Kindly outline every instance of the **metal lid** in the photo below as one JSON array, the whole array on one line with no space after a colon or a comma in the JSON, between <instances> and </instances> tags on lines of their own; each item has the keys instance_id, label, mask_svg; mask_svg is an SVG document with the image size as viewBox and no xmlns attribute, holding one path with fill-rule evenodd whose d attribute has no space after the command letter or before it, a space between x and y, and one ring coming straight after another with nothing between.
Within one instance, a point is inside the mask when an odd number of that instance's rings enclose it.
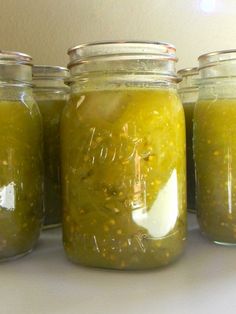
<instances>
[{"instance_id":1,"label":"metal lid","mask_svg":"<svg viewBox=\"0 0 236 314\"><path fill-rule=\"evenodd\" d=\"M32 65L32 57L27 54L19 52L11 51L0 50L0 63L9 64L19 64Z\"/></svg>"},{"instance_id":2,"label":"metal lid","mask_svg":"<svg viewBox=\"0 0 236 314\"><path fill-rule=\"evenodd\" d=\"M168 43L161 42L143 41L109 41L105 42L96 42L83 44L73 47L68 50L68 54L70 58L70 62L68 65L69 68L80 63L87 62L93 59L100 59L105 58L111 60L131 60L144 59L142 58L149 59L168 60L177 61L176 54L176 48L172 45Z\"/></svg>"}]
</instances>

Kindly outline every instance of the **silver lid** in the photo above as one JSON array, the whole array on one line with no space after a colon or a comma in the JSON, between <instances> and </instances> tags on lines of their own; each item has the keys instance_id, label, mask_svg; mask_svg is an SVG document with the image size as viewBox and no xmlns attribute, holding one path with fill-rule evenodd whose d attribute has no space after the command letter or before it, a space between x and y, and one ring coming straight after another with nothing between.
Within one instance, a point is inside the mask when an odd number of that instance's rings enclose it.
<instances>
[{"instance_id":1,"label":"silver lid","mask_svg":"<svg viewBox=\"0 0 236 314\"><path fill-rule=\"evenodd\" d=\"M99 59L105 58L111 60L132 60L143 59L144 55L146 59L167 59L177 61L176 54L176 49L173 45L166 43L162 42L142 41L108 41L106 42L96 42L83 44L73 47L68 50L68 54L70 58L70 62L68 65L69 68L74 65L78 64L94 59L94 58Z\"/></svg>"},{"instance_id":2,"label":"silver lid","mask_svg":"<svg viewBox=\"0 0 236 314\"><path fill-rule=\"evenodd\" d=\"M32 57L27 54L19 52L12 51L8 51L0 50L0 63L3 64L19 64L32 65Z\"/></svg>"}]
</instances>

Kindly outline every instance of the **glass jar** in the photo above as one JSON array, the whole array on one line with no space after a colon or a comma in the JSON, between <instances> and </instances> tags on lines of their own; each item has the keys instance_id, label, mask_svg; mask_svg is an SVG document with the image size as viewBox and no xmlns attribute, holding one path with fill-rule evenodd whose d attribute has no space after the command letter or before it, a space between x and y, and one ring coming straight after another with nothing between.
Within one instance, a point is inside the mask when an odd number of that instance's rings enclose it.
<instances>
[{"instance_id":1,"label":"glass jar","mask_svg":"<svg viewBox=\"0 0 236 314\"><path fill-rule=\"evenodd\" d=\"M200 75L199 98L195 108L194 121L194 151L196 167L196 202L198 218L201 230L209 239L217 243L224 244L236 244L236 138L236 50L229 50L210 53L203 55L199 57L199 71Z\"/></svg>"},{"instance_id":2,"label":"glass jar","mask_svg":"<svg viewBox=\"0 0 236 314\"><path fill-rule=\"evenodd\" d=\"M63 110L69 95L69 87L65 84L65 80L68 79L69 73L67 69L59 66L36 65L33 69L34 96L37 102L43 118L44 144L44 187L44 202L45 216L44 227L47 228L59 226L61 223L61 195L60 172L60 119L62 111Z\"/></svg>"},{"instance_id":3,"label":"glass jar","mask_svg":"<svg viewBox=\"0 0 236 314\"><path fill-rule=\"evenodd\" d=\"M184 109L185 114L186 132L186 141L187 163L187 207L189 212L196 213L195 202L195 171L193 155L193 118L194 108L198 98L198 68L194 67L195 68L186 68L178 71L178 75L181 80L179 84L179 90L178 88L179 93Z\"/></svg>"},{"instance_id":4,"label":"glass jar","mask_svg":"<svg viewBox=\"0 0 236 314\"><path fill-rule=\"evenodd\" d=\"M0 141L1 145L0 156L0 261L18 257L31 251L37 242L40 232L43 219L43 209L42 205L43 193L43 172L42 149L42 125L40 112L32 94L32 70L31 57L22 53L14 52L0 51Z\"/></svg>"},{"instance_id":5,"label":"glass jar","mask_svg":"<svg viewBox=\"0 0 236 314\"><path fill-rule=\"evenodd\" d=\"M62 146L63 221L63 237L66 254L71 261L89 266L118 269L145 269L167 265L178 257L182 252L186 235L186 206L185 137L184 112L176 89L175 48L169 44L146 42L109 42L80 45L69 50L70 61L69 65L71 76L71 96L62 116L61 132Z\"/></svg>"}]
</instances>

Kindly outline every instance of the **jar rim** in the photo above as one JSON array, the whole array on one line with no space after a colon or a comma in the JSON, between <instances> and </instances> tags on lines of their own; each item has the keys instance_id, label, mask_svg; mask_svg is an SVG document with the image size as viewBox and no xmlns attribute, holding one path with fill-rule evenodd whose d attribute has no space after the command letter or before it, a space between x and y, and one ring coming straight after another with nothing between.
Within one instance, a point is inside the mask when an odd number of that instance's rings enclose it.
<instances>
[{"instance_id":1,"label":"jar rim","mask_svg":"<svg viewBox=\"0 0 236 314\"><path fill-rule=\"evenodd\" d=\"M146 57L143 59L149 59L168 60L177 61L176 54L176 49L174 45L167 43L163 42L147 41L139 41L132 40L130 41L106 41L86 43L75 46L71 48L67 52L70 58L70 61L67 68L70 68L75 65L76 65L96 59L108 58L111 60L115 60L119 59L126 60L132 60L139 59L142 57Z\"/></svg>"},{"instance_id":2,"label":"jar rim","mask_svg":"<svg viewBox=\"0 0 236 314\"><path fill-rule=\"evenodd\" d=\"M199 68L197 67L191 67L187 68L184 68L177 71L177 75L186 76L194 75L198 75L199 71Z\"/></svg>"},{"instance_id":3,"label":"jar rim","mask_svg":"<svg viewBox=\"0 0 236 314\"><path fill-rule=\"evenodd\" d=\"M174 45L166 42L158 41L151 41L133 40L122 40L118 41L99 41L83 43L72 47L68 49L68 55L71 51L79 49L80 48L91 46L105 45L122 44L150 44L159 45L163 45L167 46L171 48L175 51L176 49Z\"/></svg>"},{"instance_id":4,"label":"jar rim","mask_svg":"<svg viewBox=\"0 0 236 314\"><path fill-rule=\"evenodd\" d=\"M30 55L20 52L16 51L0 50L0 63L6 63L23 64L32 66L32 58Z\"/></svg>"},{"instance_id":5,"label":"jar rim","mask_svg":"<svg viewBox=\"0 0 236 314\"><path fill-rule=\"evenodd\" d=\"M203 68L216 65L222 62L231 61L236 60L236 49L227 49L229 50L225 50L215 51L203 54L198 57L199 65L199 70L203 69Z\"/></svg>"}]
</instances>

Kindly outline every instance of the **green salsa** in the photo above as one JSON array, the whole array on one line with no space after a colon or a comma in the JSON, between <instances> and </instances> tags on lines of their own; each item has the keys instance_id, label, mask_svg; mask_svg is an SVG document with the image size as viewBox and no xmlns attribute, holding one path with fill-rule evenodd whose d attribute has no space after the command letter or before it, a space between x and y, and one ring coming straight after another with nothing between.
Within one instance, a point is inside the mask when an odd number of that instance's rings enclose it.
<instances>
[{"instance_id":1,"label":"green salsa","mask_svg":"<svg viewBox=\"0 0 236 314\"><path fill-rule=\"evenodd\" d=\"M197 182L196 187L196 201L198 217L202 232L210 239L216 242L223 243L236 243L236 148L236 99L211 99L199 101L196 106L194 120L194 152L195 154Z\"/></svg>"},{"instance_id":2,"label":"green salsa","mask_svg":"<svg viewBox=\"0 0 236 314\"><path fill-rule=\"evenodd\" d=\"M8 101L0 100L0 141L1 145L0 156L0 260L11 258L24 254L30 251L35 245L39 236L43 219L42 198L43 175L42 152L42 142L41 118L36 104L31 101Z\"/></svg>"},{"instance_id":3,"label":"green salsa","mask_svg":"<svg viewBox=\"0 0 236 314\"><path fill-rule=\"evenodd\" d=\"M64 247L69 259L74 262L89 266L120 269L142 269L163 266L176 259L183 250L186 234L186 214L185 143L185 130L183 109L175 90L151 90L137 89L112 90L84 92L73 94L63 113L61 128L63 203L63 235Z\"/></svg>"},{"instance_id":4,"label":"green salsa","mask_svg":"<svg viewBox=\"0 0 236 314\"><path fill-rule=\"evenodd\" d=\"M38 100L37 102L42 115L43 120L44 142L44 164L45 174L44 187L45 185L44 194L45 220L44 225L47 226L57 225L61 223L61 195L60 172L60 132L59 127L61 114L67 100Z\"/></svg>"}]
</instances>

